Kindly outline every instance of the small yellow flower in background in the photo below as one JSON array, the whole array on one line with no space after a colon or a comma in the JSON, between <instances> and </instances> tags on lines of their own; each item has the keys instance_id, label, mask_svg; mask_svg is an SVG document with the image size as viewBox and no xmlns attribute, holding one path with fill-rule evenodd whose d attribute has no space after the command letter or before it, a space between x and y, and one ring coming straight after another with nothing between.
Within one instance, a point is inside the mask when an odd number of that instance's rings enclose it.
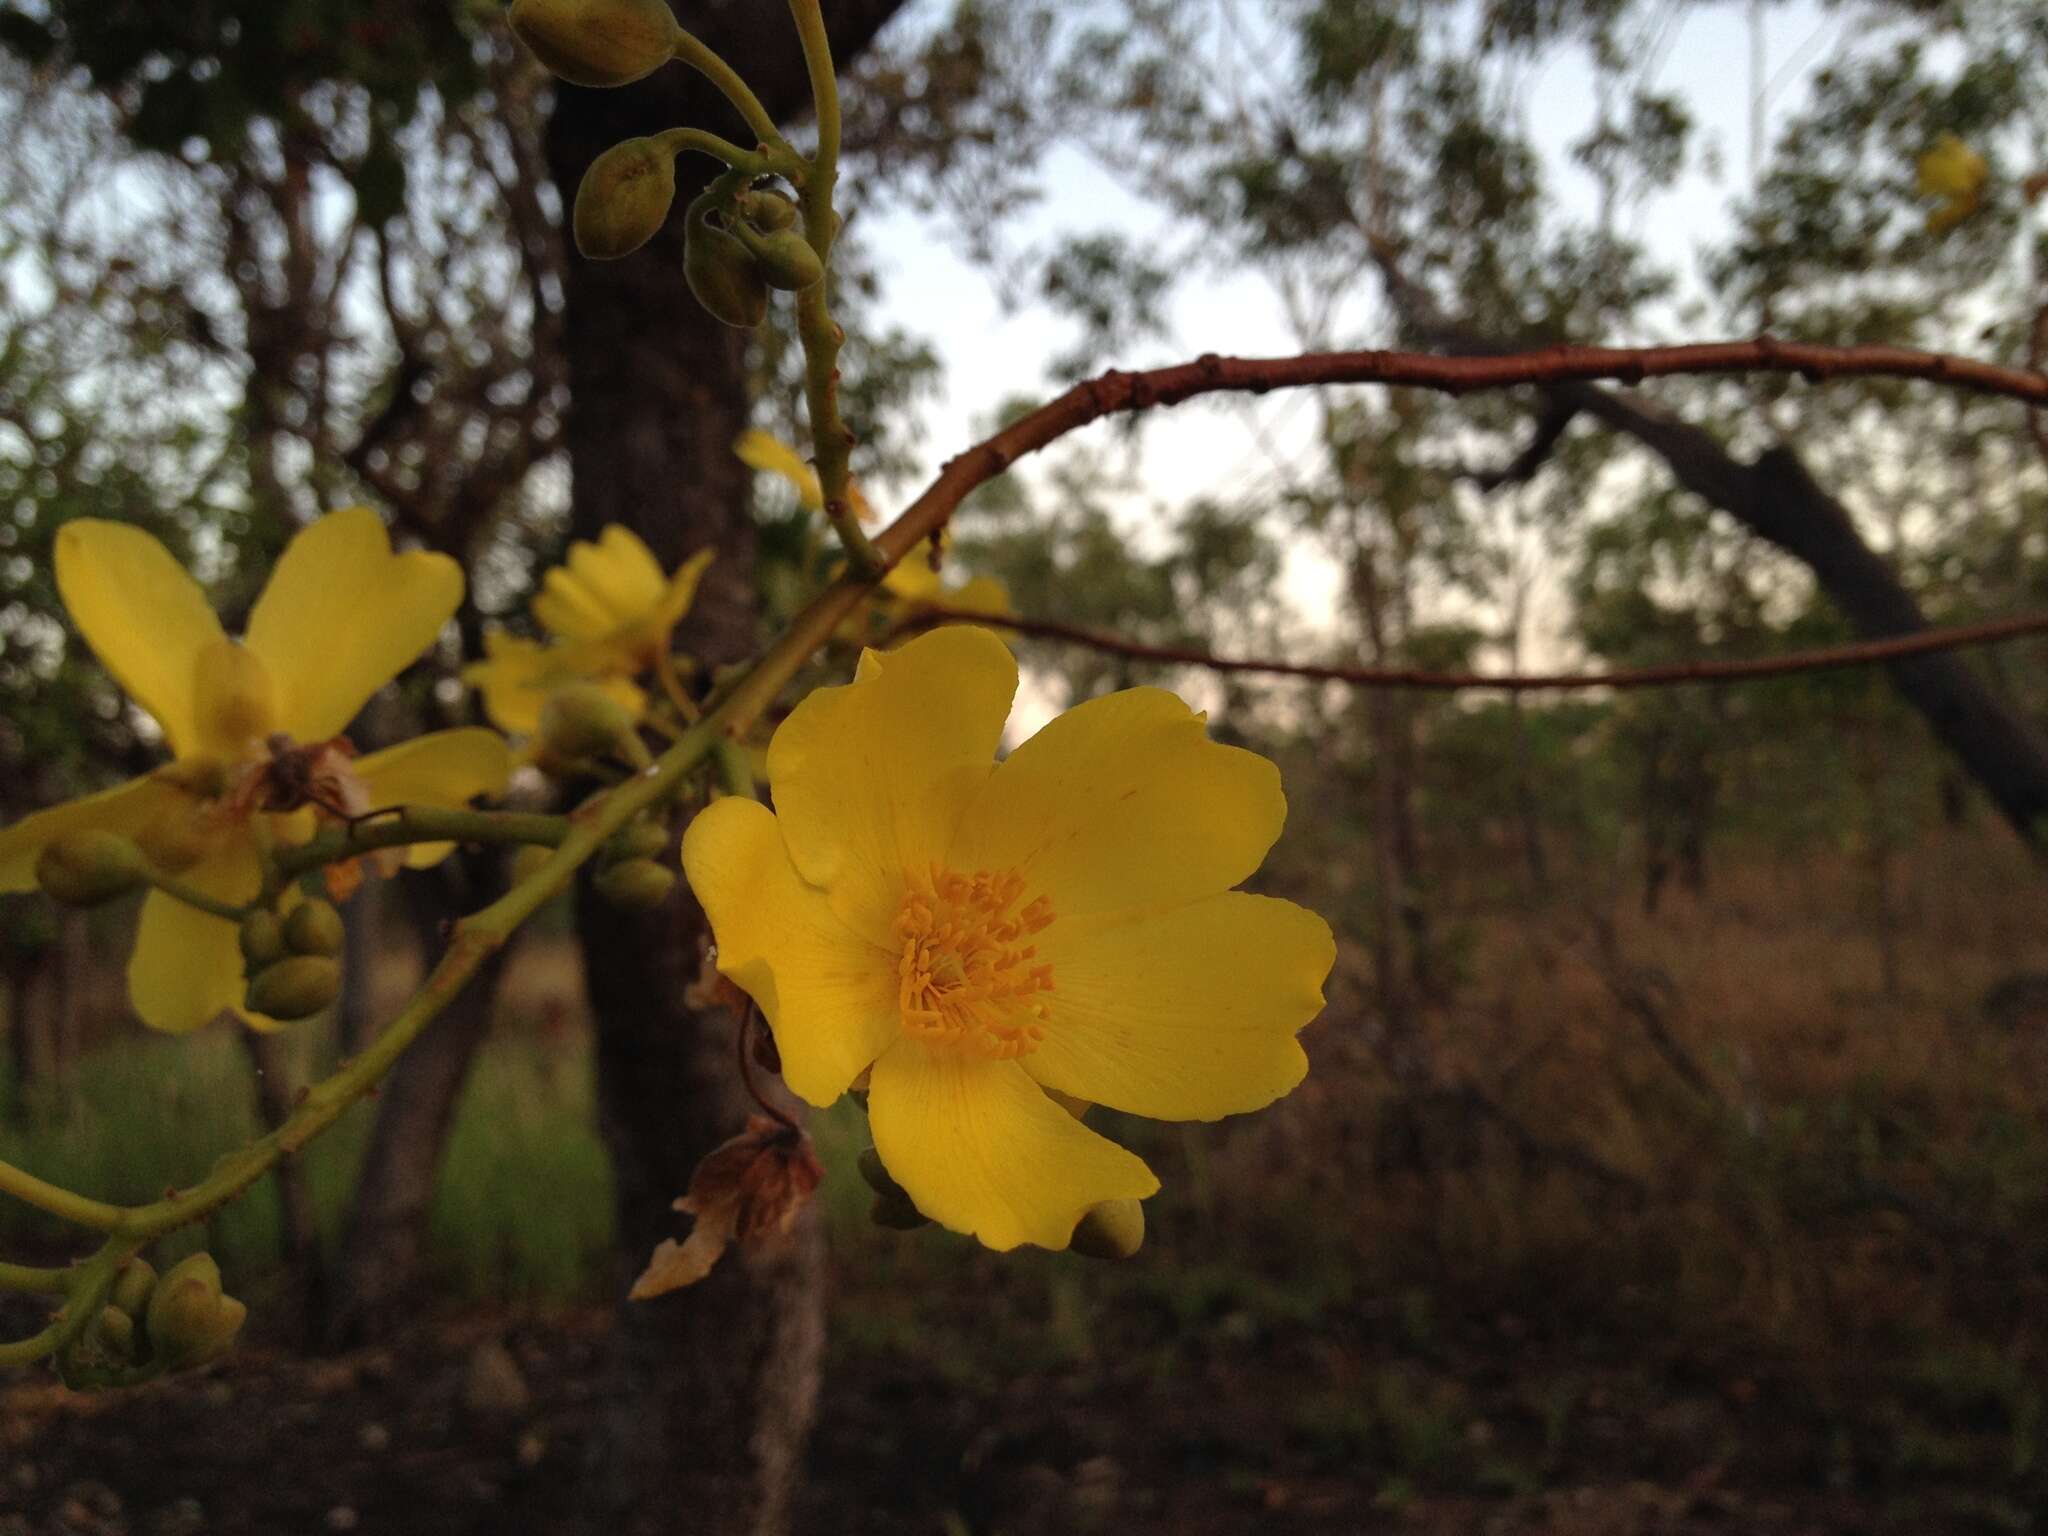
<instances>
[{"instance_id":1,"label":"small yellow flower in background","mask_svg":"<svg viewBox=\"0 0 2048 1536\"><path fill-rule=\"evenodd\" d=\"M565 563L548 571L530 609L534 619L553 639L546 644L495 631L485 635L486 658L464 669L463 679L482 691L486 715L503 730L530 735L536 731L542 706L552 690L568 682L596 681L638 720L646 710L646 694L632 679L651 670L677 624L691 606L714 550L701 550L668 577L642 540L623 525L610 525L596 542L573 541Z\"/></svg>"},{"instance_id":2,"label":"small yellow flower in background","mask_svg":"<svg viewBox=\"0 0 2048 1536\"><path fill-rule=\"evenodd\" d=\"M884 601L878 605L890 626L896 625L937 604L958 612L998 620L1014 613L1006 586L994 577L977 575L958 587L947 586L939 570L934 569L929 542L922 543L893 568L883 582Z\"/></svg>"},{"instance_id":3,"label":"small yellow flower in background","mask_svg":"<svg viewBox=\"0 0 2048 1536\"><path fill-rule=\"evenodd\" d=\"M822 511L825 502L817 470L791 446L762 429L749 429L734 443L735 454L753 470L775 474L785 480L795 489L802 506L813 511ZM874 510L856 484L849 484L849 496L857 521L865 523L875 520Z\"/></svg>"},{"instance_id":4,"label":"small yellow flower in background","mask_svg":"<svg viewBox=\"0 0 2048 1536\"><path fill-rule=\"evenodd\" d=\"M1140 1158L1089 1130L1050 1093L1162 1120L1209 1120L1262 1107L1293 1089L1307 1068L1295 1033L1319 1011L1335 945L1324 920L1291 902L1235 891L1278 837L1286 810L1276 768L1258 755L1209 741L1204 719L1163 689L1135 688L1088 701L1060 716L999 764L993 761L1019 675L1008 649L988 630L953 625L886 653L865 652L853 684L813 691L775 732L767 759L775 811L743 797L718 800L695 818L683 839L683 867L713 926L719 968L753 997L771 1023L789 1087L813 1105L828 1105L866 1073L874 1143L888 1171L926 1216L1002 1250L1026 1243L1063 1249L1090 1206L1153 1194L1158 1182Z\"/></svg>"},{"instance_id":5,"label":"small yellow flower in background","mask_svg":"<svg viewBox=\"0 0 2048 1536\"><path fill-rule=\"evenodd\" d=\"M378 515L360 506L323 516L291 539L255 605L242 640L228 638L197 583L157 539L130 525L87 519L70 521L56 534L55 567L60 594L81 636L129 696L158 722L175 762L147 777L31 815L0 832L0 892L32 890L37 856L48 843L89 828L129 836L158 867L208 896L239 905L259 893L262 843L304 840L314 828L311 808L283 811L282 763L344 791L350 811L406 804L457 806L504 789L510 755L501 737L482 728L436 732L357 759L335 740L371 695L431 645L460 602L464 581L456 562L435 553L394 554ZM229 1007L259 1027L273 1022L239 1009L244 977L235 924L153 891L144 902L128 973L132 1004L147 1025L176 1033L198 1028ZM432 863L448 851L439 845L413 849L409 863Z\"/></svg>"},{"instance_id":6,"label":"small yellow flower in background","mask_svg":"<svg viewBox=\"0 0 2048 1536\"><path fill-rule=\"evenodd\" d=\"M1943 132L1917 162L1916 190L1919 197L1940 199L1940 204L1927 215L1927 228L1931 234L1940 235L1964 221L1979 208L1989 173L1987 162L1954 133Z\"/></svg>"},{"instance_id":7,"label":"small yellow flower in background","mask_svg":"<svg viewBox=\"0 0 2048 1536\"><path fill-rule=\"evenodd\" d=\"M889 571L872 606L850 618L841 631L842 638L858 641L875 621L889 629L937 604L985 618L1002 618L1014 613L1006 587L993 577L977 576L958 587L948 587L933 564L929 545L921 545ZM816 470L789 445L760 429L750 429L735 442L735 453L748 467L780 476L796 489L801 505L813 511L823 510L822 490ZM850 488L855 511L861 522L873 521L874 511L855 485Z\"/></svg>"}]
</instances>

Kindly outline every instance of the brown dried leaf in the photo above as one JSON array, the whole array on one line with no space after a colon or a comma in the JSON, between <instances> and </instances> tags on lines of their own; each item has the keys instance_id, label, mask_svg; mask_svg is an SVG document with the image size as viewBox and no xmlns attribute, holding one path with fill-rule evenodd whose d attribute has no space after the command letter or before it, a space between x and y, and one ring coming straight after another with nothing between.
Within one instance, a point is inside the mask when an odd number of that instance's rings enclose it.
<instances>
[{"instance_id":1,"label":"brown dried leaf","mask_svg":"<svg viewBox=\"0 0 2048 1536\"><path fill-rule=\"evenodd\" d=\"M752 1116L745 1131L709 1152L693 1173L689 1193L675 1202L676 1209L697 1219L684 1242L662 1241L629 1294L631 1299L642 1300L696 1283L705 1277L731 1243L760 1244L786 1233L823 1178L823 1171L808 1137L800 1130L763 1116Z\"/></svg>"}]
</instances>

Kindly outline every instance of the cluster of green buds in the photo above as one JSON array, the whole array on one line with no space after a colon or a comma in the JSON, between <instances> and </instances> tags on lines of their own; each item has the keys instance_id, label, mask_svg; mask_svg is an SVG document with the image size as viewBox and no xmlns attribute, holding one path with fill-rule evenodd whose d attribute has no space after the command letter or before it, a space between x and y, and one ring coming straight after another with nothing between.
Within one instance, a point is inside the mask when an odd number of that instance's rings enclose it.
<instances>
[{"instance_id":1,"label":"cluster of green buds","mask_svg":"<svg viewBox=\"0 0 2048 1536\"><path fill-rule=\"evenodd\" d=\"M686 212L685 277L694 295L716 319L746 329L764 321L772 290L799 292L822 281L826 270L819 252L798 225L798 206L762 172L790 166L772 160L766 145L750 150L693 129L675 129L617 143L591 163L578 188L570 221L578 250L590 260L616 260L641 248L658 233L671 214L676 192L676 156L688 148L722 159L728 168ZM663 0L516 0L508 15L514 31L550 72L574 84L606 88L631 84L687 51L694 41L680 29Z\"/></svg>"},{"instance_id":2,"label":"cluster of green buds","mask_svg":"<svg viewBox=\"0 0 2048 1536\"><path fill-rule=\"evenodd\" d=\"M288 1021L310 1017L331 1005L339 994L344 928L339 910L324 898L307 898L283 915L266 909L252 913L241 923L240 942L247 980L244 1005L253 1012Z\"/></svg>"},{"instance_id":3,"label":"cluster of green buds","mask_svg":"<svg viewBox=\"0 0 2048 1536\"><path fill-rule=\"evenodd\" d=\"M646 814L628 822L608 840L598 855L598 867L591 888L611 905L626 910L652 910L664 904L677 880L675 870L658 860L668 849L671 839L668 824L656 814Z\"/></svg>"},{"instance_id":4,"label":"cluster of green buds","mask_svg":"<svg viewBox=\"0 0 2048 1536\"><path fill-rule=\"evenodd\" d=\"M221 1356L232 1345L247 1315L244 1303L223 1293L219 1268L211 1256L200 1252L184 1259L159 1278L151 1264L139 1258L126 1259L94 1320L59 1355L56 1362L62 1379L73 1389L134 1384L170 1372L194 1368Z\"/></svg>"}]
</instances>

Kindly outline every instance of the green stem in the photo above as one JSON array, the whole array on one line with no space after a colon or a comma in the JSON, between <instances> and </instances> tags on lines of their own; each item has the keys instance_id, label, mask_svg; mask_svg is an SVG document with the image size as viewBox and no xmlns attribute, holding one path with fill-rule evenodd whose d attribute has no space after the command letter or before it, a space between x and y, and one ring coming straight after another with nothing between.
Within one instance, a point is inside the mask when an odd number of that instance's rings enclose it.
<instances>
[{"instance_id":1,"label":"green stem","mask_svg":"<svg viewBox=\"0 0 2048 1536\"><path fill-rule=\"evenodd\" d=\"M79 1195L37 1177L4 1161L0 1161L0 1192L81 1227L111 1233L120 1226L124 1213L120 1207Z\"/></svg>"},{"instance_id":2,"label":"green stem","mask_svg":"<svg viewBox=\"0 0 2048 1536\"><path fill-rule=\"evenodd\" d=\"M122 1263L141 1245L137 1242L115 1236L69 1272L66 1287L69 1294L65 1306L44 1329L26 1339L0 1344L0 1368L28 1364L56 1353L80 1336L106 1303Z\"/></svg>"},{"instance_id":3,"label":"green stem","mask_svg":"<svg viewBox=\"0 0 2048 1536\"><path fill-rule=\"evenodd\" d=\"M780 168L776 158L766 153L747 150L718 135L697 128L679 127L664 131L654 136L657 142L671 154L694 152L705 154L753 178L777 174Z\"/></svg>"},{"instance_id":4,"label":"green stem","mask_svg":"<svg viewBox=\"0 0 2048 1536\"><path fill-rule=\"evenodd\" d=\"M69 1290L73 1277L73 1271L69 1269L48 1269L0 1261L0 1290L16 1292L61 1294Z\"/></svg>"},{"instance_id":5,"label":"green stem","mask_svg":"<svg viewBox=\"0 0 2048 1536\"><path fill-rule=\"evenodd\" d=\"M331 863L388 848L431 842L458 842L495 845L513 844L559 846L570 828L570 818L553 815L434 807L402 806L343 827L331 827L307 841L281 850L274 859L279 884Z\"/></svg>"},{"instance_id":6,"label":"green stem","mask_svg":"<svg viewBox=\"0 0 2048 1536\"><path fill-rule=\"evenodd\" d=\"M688 31L679 29L672 50L672 56L702 74L725 95L763 145L772 149L788 147L762 103L735 70L716 52Z\"/></svg>"},{"instance_id":7,"label":"green stem","mask_svg":"<svg viewBox=\"0 0 2048 1536\"><path fill-rule=\"evenodd\" d=\"M825 508L855 573L872 576L885 572L888 563L860 527L849 490L852 435L839 415L837 358L844 338L829 309L829 276L797 294L797 324L806 364L805 383L814 451ZM840 110L828 38L818 0L789 0L809 69L818 129L818 147L800 194L806 237L828 270L839 223L834 207L841 129Z\"/></svg>"},{"instance_id":8,"label":"green stem","mask_svg":"<svg viewBox=\"0 0 2048 1536\"><path fill-rule=\"evenodd\" d=\"M150 876L151 886L196 909L239 924L254 909L248 905L226 902L205 893L167 874L153 869Z\"/></svg>"}]
</instances>

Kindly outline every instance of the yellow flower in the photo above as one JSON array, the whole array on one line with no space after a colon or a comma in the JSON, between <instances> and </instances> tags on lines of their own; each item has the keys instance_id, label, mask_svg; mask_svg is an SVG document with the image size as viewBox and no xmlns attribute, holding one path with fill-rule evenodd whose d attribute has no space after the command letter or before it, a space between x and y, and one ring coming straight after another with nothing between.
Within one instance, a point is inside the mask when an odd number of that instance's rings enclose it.
<instances>
[{"instance_id":1,"label":"yellow flower","mask_svg":"<svg viewBox=\"0 0 2048 1536\"><path fill-rule=\"evenodd\" d=\"M1986 161L1955 134L1945 131L1917 161L1916 193L1922 198L1939 198L1941 204L1927 214L1927 228L1931 234L1941 235L1966 219L1979 208L1989 172Z\"/></svg>"},{"instance_id":2,"label":"yellow flower","mask_svg":"<svg viewBox=\"0 0 2048 1536\"><path fill-rule=\"evenodd\" d=\"M81 518L59 529L54 557L59 590L79 633L130 697L158 722L175 762L146 777L30 816L0 832L0 892L33 889L36 857L46 843L94 827L132 837L159 867L213 898L240 905L259 893L262 842L303 839L313 827L310 809L280 810L290 798L274 773L279 762L332 766L335 751L316 751L337 737L370 696L432 643L461 600L462 571L444 555L394 552L377 514L360 507L328 514L292 538L253 608L243 640L228 638L198 585L155 538L134 526ZM146 1024L175 1033L197 1028L240 999L244 978L235 925L154 891L145 898L128 975L131 999ZM366 810L404 803L449 806L503 790L508 749L493 731L466 729L430 734L352 761L352 795ZM410 863L430 863L448 850L442 845L413 850Z\"/></svg>"},{"instance_id":3,"label":"yellow flower","mask_svg":"<svg viewBox=\"0 0 2048 1536\"><path fill-rule=\"evenodd\" d=\"M714 930L719 968L758 1001L773 1028L790 1088L822 1107L867 1075L871 1127L882 1162L926 1216L1001 1250L1025 1243L1063 1249L1091 1205L1153 1194L1158 1182L1140 1158L1089 1130L1050 1093L1164 1120L1206 1120L1258 1108L1291 1091L1307 1069L1295 1032L1318 1012L1335 949L1328 925L1296 904L1232 890L1255 870L1280 830L1286 809L1275 767L1255 754L1209 741L1203 718L1166 691L1141 687L1093 699L1060 716L998 765L992 762L1018 678L1015 660L989 631L955 625L884 654L865 652L853 684L812 692L777 730L767 755L775 812L747 798L720 799L695 818L683 839L683 866Z\"/></svg>"},{"instance_id":4,"label":"yellow flower","mask_svg":"<svg viewBox=\"0 0 2048 1536\"><path fill-rule=\"evenodd\" d=\"M680 619L688 612L714 551L707 547L667 577L646 545L624 525L610 525L596 542L573 542L564 564L548 571L530 609L536 621L554 640L550 645L495 631L485 636L486 658L464 669L463 679L482 691L486 713L501 729L531 735L537 728L541 707L555 687L571 681L597 681L637 719L645 712L646 695L631 679L650 670Z\"/></svg>"},{"instance_id":5,"label":"yellow flower","mask_svg":"<svg viewBox=\"0 0 2048 1536\"><path fill-rule=\"evenodd\" d=\"M842 639L857 640L877 623L890 629L934 604L989 618L1002 618L1014 613L1006 587L993 577L977 576L958 587L948 588L933 565L928 545L921 545L890 570L873 605L851 616L841 630ZM816 471L794 448L761 429L749 429L735 442L735 453L748 467L780 476L796 489L801 505L814 511L823 509L822 489ZM875 513L856 485L849 488L858 519L871 522Z\"/></svg>"},{"instance_id":6,"label":"yellow flower","mask_svg":"<svg viewBox=\"0 0 2048 1536\"><path fill-rule=\"evenodd\" d=\"M889 572L882 585L888 601L881 605L888 623L894 625L933 605L996 620L1014 614L1005 585L991 576L975 576L956 588L947 586L941 573L933 568L929 541L920 544Z\"/></svg>"},{"instance_id":7,"label":"yellow flower","mask_svg":"<svg viewBox=\"0 0 2048 1536\"><path fill-rule=\"evenodd\" d=\"M762 429L748 429L734 444L734 453L753 470L777 474L795 489L802 506L813 511L822 511L824 504L822 487L816 469L791 446ZM875 512L857 485L849 483L849 497L857 520L863 523L874 521Z\"/></svg>"}]
</instances>

